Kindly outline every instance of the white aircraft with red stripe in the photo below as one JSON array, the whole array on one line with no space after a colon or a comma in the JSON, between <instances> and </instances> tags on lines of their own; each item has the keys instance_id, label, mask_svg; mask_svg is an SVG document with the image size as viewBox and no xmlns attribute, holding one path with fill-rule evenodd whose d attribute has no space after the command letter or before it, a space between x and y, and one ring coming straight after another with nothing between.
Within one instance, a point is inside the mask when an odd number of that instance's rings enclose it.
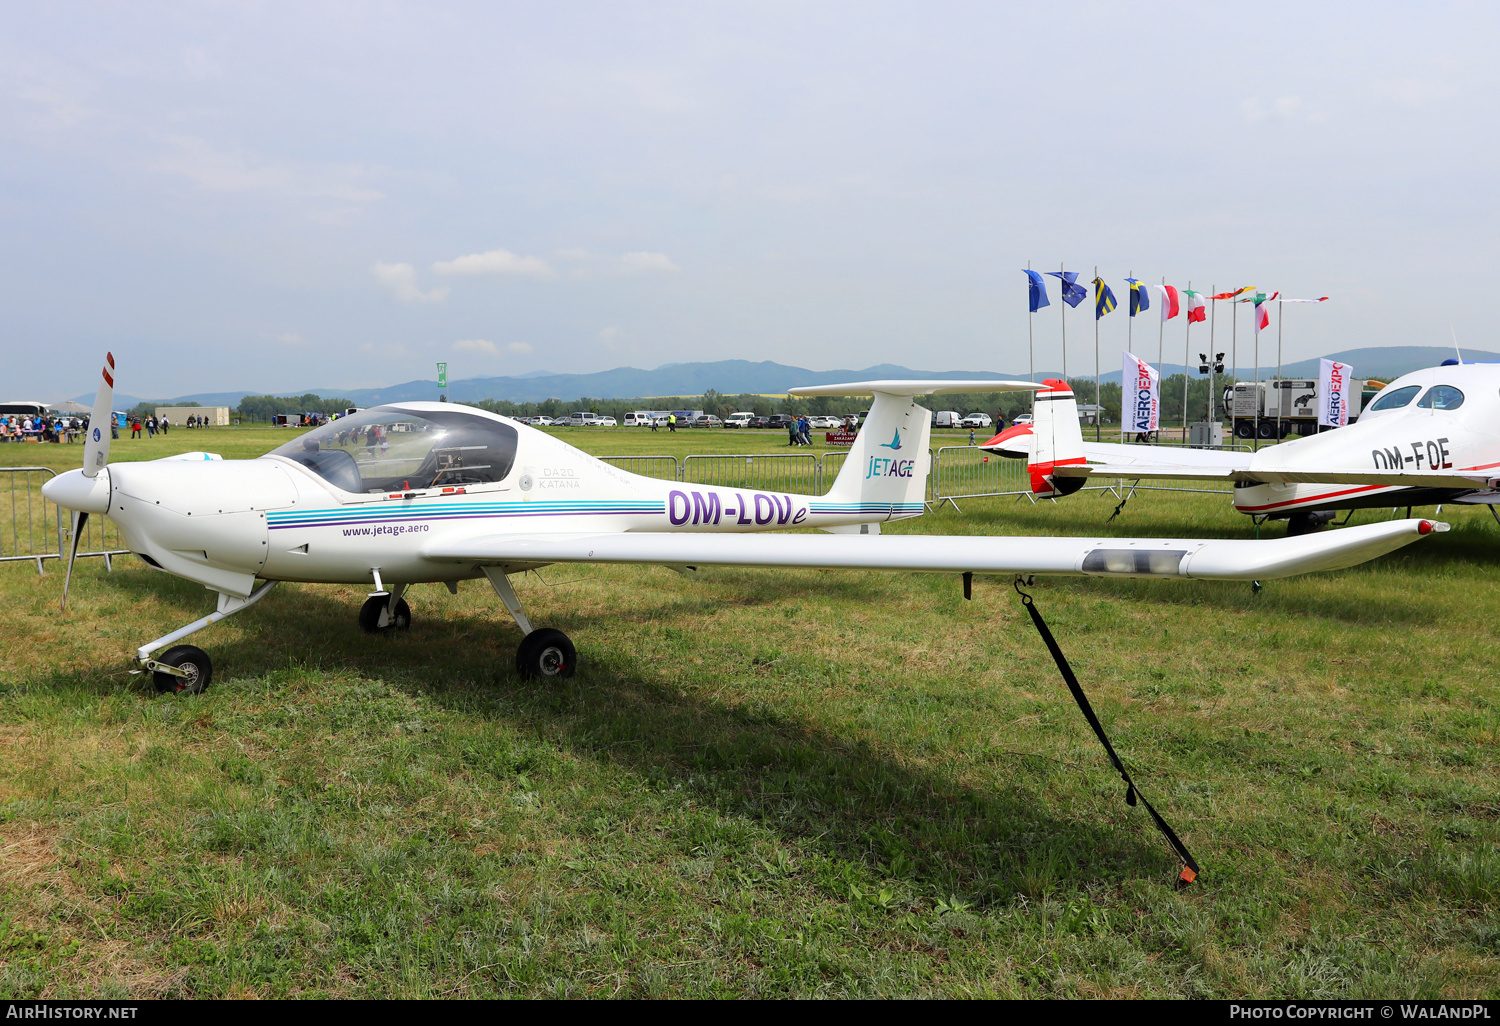
<instances>
[{"instance_id":1,"label":"white aircraft with red stripe","mask_svg":"<svg viewBox=\"0 0 1500 1026\"><path fill-rule=\"evenodd\" d=\"M89 515L108 515L128 547L148 565L202 584L219 595L217 611L136 649L136 664L164 691L202 691L213 674L208 654L180 640L259 601L278 581L373 585L358 622L368 632L407 627L412 613L402 594L413 584L487 579L523 633L515 662L523 676L570 677L578 663L573 643L558 630L532 628L509 577L556 563L646 564L678 569L704 565L929 571L970 574L1051 574L1253 580L1350 566L1401 547L1442 526L1418 519L1366 526L1323 537L1259 541L879 535L881 524L922 514L930 465L929 412L914 401L921 394L1033 389L1033 382L888 380L793 389L797 395L873 395L869 415L829 493L820 496L666 481L630 474L516 420L457 404L409 402L371 408L303 433L256 460L223 460L201 453L155 461L108 464L113 358L109 359L94 408L82 467L49 480L42 493L74 514L64 605L82 526ZM792 528L819 528L835 536L778 533Z\"/></svg>"},{"instance_id":2,"label":"white aircraft with red stripe","mask_svg":"<svg viewBox=\"0 0 1500 1026\"><path fill-rule=\"evenodd\" d=\"M1302 534L1325 525L1340 510L1453 503L1496 504L1500 498L1500 364L1453 364L1411 372L1388 384L1352 425L1267 447L1252 453L1147 445L1085 442L1078 427L1073 393L1060 381L1050 381L1039 393L1034 425L1015 425L983 444L987 451L1029 460L1034 493L1051 497L1076 491L1090 478L1135 480L1168 479L1232 481L1234 507L1251 516L1289 520L1289 534Z\"/></svg>"}]
</instances>

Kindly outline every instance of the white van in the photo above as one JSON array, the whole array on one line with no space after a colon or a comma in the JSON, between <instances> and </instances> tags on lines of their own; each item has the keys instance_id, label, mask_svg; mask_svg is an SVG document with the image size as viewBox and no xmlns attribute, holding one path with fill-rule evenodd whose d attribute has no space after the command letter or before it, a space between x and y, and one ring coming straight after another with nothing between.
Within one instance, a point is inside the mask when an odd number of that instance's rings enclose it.
<instances>
[{"instance_id":1,"label":"white van","mask_svg":"<svg viewBox=\"0 0 1500 1026\"><path fill-rule=\"evenodd\" d=\"M724 420L724 428L748 428L755 418L755 414L751 412L738 412L732 414Z\"/></svg>"},{"instance_id":2,"label":"white van","mask_svg":"<svg viewBox=\"0 0 1500 1026\"><path fill-rule=\"evenodd\" d=\"M955 411L940 411L933 414L932 427L939 428L956 428L960 426L961 415Z\"/></svg>"},{"instance_id":3,"label":"white van","mask_svg":"<svg viewBox=\"0 0 1500 1026\"><path fill-rule=\"evenodd\" d=\"M624 416L624 426L631 427L649 427L651 424L655 415L653 411L629 411Z\"/></svg>"},{"instance_id":4,"label":"white van","mask_svg":"<svg viewBox=\"0 0 1500 1026\"><path fill-rule=\"evenodd\" d=\"M598 415L591 412L573 412L568 419L569 426L577 426L594 425L599 419Z\"/></svg>"}]
</instances>

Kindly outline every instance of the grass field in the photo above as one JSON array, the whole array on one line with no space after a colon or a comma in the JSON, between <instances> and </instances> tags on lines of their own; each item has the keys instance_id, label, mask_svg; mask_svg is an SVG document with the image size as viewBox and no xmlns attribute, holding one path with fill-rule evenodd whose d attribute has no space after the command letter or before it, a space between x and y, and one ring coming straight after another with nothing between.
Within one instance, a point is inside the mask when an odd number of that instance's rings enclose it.
<instances>
[{"instance_id":1,"label":"grass field","mask_svg":"<svg viewBox=\"0 0 1500 1026\"><path fill-rule=\"evenodd\" d=\"M517 583L535 623L565 629L583 656L579 677L558 686L520 682L511 668L518 632L485 585L413 587L414 626L402 636L371 638L357 631L361 589L285 585L256 608L194 637L216 660L215 686L202 697L162 697L120 668L132 648L210 610L210 594L128 558L82 563L64 616L59 568L0 563L0 991L5 997L124 996L1495 996L1500 993L1500 703L1491 647L1500 531L1484 510L1446 508L1455 529L1357 569L1270 583L1257 595L1247 585L1052 579L1032 589L1138 782L1203 863L1199 883L1175 890L1176 863L1111 771L1005 579L980 578L968 603L955 576L559 567ZM1057 505L983 499L895 526L895 532L1249 536L1250 524L1219 497L1145 493L1106 525L1113 503L1089 494ZM774 433L568 429L564 437L597 453L786 451ZM289 437L285 431L218 429L114 445L113 459L152 458L191 447L252 456ZM0 463L76 466L81 446L0 446Z\"/></svg>"}]
</instances>

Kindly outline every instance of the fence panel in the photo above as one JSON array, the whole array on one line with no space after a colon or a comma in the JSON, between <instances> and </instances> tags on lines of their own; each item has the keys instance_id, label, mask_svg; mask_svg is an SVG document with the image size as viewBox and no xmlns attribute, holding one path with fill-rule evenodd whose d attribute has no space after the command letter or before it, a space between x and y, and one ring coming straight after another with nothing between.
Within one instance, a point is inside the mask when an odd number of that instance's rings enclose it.
<instances>
[{"instance_id":1,"label":"fence panel","mask_svg":"<svg viewBox=\"0 0 1500 1026\"><path fill-rule=\"evenodd\" d=\"M660 480L678 481L682 479L682 469L677 457L670 455L641 455L639 456L608 456L598 457L602 461L632 474Z\"/></svg>"},{"instance_id":2,"label":"fence panel","mask_svg":"<svg viewBox=\"0 0 1500 1026\"><path fill-rule=\"evenodd\" d=\"M821 494L819 458L811 453L785 454L690 455L682 460L682 481L696 484L806 494Z\"/></svg>"},{"instance_id":3,"label":"fence panel","mask_svg":"<svg viewBox=\"0 0 1500 1026\"><path fill-rule=\"evenodd\" d=\"M45 499L41 493L42 485L57 474L48 467L0 467L0 535L0 562L34 561L39 573L43 572L43 560L62 558L67 551L71 515ZM111 555L128 553L121 543L117 527L104 516L91 516L80 540L78 556L103 556L108 566Z\"/></svg>"},{"instance_id":4,"label":"fence panel","mask_svg":"<svg viewBox=\"0 0 1500 1026\"><path fill-rule=\"evenodd\" d=\"M1023 494L1030 491L1026 461L999 456L971 446L943 446L937 450L932 475L935 486L933 500L939 502L956 498Z\"/></svg>"}]
</instances>

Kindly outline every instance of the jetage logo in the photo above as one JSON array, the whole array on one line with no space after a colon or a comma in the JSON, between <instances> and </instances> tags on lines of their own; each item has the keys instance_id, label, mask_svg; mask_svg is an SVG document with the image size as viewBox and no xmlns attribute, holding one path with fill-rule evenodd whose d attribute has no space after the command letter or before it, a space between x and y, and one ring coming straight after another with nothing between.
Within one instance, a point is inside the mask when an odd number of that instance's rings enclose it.
<instances>
[{"instance_id":1,"label":"jetage logo","mask_svg":"<svg viewBox=\"0 0 1500 1026\"><path fill-rule=\"evenodd\" d=\"M902 447L898 427L895 431L892 443L881 443L880 447L889 448L893 450L900 450Z\"/></svg>"}]
</instances>

